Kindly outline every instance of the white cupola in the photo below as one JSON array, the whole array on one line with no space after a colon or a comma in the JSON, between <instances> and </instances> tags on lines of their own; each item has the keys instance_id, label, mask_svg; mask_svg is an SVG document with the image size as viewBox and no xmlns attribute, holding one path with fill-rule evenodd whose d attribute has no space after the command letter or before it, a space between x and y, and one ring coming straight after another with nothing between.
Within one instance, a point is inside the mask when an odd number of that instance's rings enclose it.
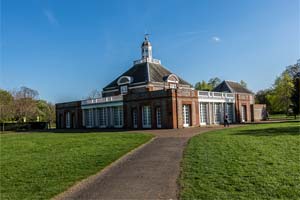
<instances>
[{"instance_id":1,"label":"white cupola","mask_svg":"<svg viewBox=\"0 0 300 200\"><path fill-rule=\"evenodd\" d=\"M148 33L147 35L146 33L145 38L143 42L141 47L142 51L142 59L146 59L144 58L148 59L147 58L151 60L152 58L152 47L150 41L149 43Z\"/></svg>"}]
</instances>

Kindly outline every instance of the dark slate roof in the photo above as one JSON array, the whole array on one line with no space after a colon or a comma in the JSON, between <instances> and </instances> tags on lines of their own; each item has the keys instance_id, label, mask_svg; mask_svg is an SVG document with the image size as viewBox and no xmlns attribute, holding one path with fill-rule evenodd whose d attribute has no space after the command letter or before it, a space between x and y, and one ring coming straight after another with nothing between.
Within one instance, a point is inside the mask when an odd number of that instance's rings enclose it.
<instances>
[{"instance_id":1,"label":"dark slate roof","mask_svg":"<svg viewBox=\"0 0 300 200\"><path fill-rule=\"evenodd\" d=\"M222 82L212 90L215 92L220 92L237 93L247 93L254 94L251 91L244 87L239 83L231 81L224 81Z\"/></svg>"},{"instance_id":2,"label":"dark slate roof","mask_svg":"<svg viewBox=\"0 0 300 200\"><path fill-rule=\"evenodd\" d=\"M122 74L109 84L105 87L104 86L103 90L108 90L112 88L114 88L118 86L117 82L120 77L125 76L129 76L133 78L133 80L131 84L138 85L153 82L164 82L164 81L168 75L173 74L173 73L168 70L161 65L160 64L145 62L146 63L137 64L132 67L124 73ZM179 77L179 84L186 85L192 85L187 82Z\"/></svg>"}]
</instances>

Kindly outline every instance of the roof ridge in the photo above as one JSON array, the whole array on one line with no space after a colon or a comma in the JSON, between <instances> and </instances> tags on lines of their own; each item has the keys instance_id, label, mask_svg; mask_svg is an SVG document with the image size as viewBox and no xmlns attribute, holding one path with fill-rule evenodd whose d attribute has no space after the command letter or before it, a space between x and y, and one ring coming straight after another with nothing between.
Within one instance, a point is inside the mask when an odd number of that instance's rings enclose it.
<instances>
[{"instance_id":1,"label":"roof ridge","mask_svg":"<svg viewBox=\"0 0 300 200\"><path fill-rule=\"evenodd\" d=\"M147 70L147 74L148 84L150 81L150 77L149 66L149 62L146 62Z\"/></svg>"},{"instance_id":2,"label":"roof ridge","mask_svg":"<svg viewBox=\"0 0 300 200\"><path fill-rule=\"evenodd\" d=\"M232 87L228 84L226 80L224 80L225 83L232 93L234 93L235 92Z\"/></svg>"}]
</instances>

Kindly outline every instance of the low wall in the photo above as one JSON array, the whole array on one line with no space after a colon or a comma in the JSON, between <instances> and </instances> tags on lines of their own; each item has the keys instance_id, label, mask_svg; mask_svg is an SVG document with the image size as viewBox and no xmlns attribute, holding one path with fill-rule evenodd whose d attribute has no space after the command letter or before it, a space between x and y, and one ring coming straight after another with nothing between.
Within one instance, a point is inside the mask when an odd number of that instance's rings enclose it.
<instances>
[{"instance_id":1,"label":"low wall","mask_svg":"<svg viewBox=\"0 0 300 200\"><path fill-rule=\"evenodd\" d=\"M0 131L20 131L35 130L48 129L49 125L49 122L31 122L21 123L17 123L11 122L13 123L0 123Z\"/></svg>"}]
</instances>

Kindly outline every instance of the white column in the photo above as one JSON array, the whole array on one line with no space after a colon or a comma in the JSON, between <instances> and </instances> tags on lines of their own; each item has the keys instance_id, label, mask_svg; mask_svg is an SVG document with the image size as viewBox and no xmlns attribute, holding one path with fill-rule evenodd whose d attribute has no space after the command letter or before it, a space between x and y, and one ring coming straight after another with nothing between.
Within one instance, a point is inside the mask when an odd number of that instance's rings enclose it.
<instances>
[{"instance_id":1,"label":"white column","mask_svg":"<svg viewBox=\"0 0 300 200\"><path fill-rule=\"evenodd\" d=\"M213 101L211 105L212 107L212 116L211 114L212 120L212 124L215 124L215 118L214 120L215 112L214 111L215 107L214 109L214 104Z\"/></svg>"}]
</instances>

